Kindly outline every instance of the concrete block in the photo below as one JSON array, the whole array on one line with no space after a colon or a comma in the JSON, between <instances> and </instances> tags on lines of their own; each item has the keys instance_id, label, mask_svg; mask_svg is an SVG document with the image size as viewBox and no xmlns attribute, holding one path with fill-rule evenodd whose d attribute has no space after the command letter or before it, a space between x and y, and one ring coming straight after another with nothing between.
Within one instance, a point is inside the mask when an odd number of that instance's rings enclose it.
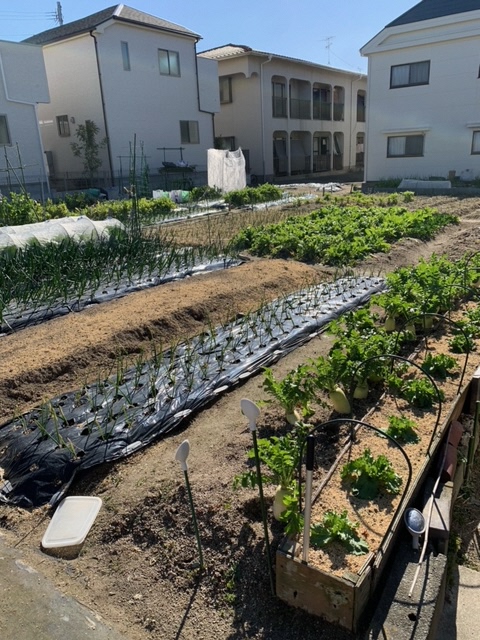
<instances>
[{"instance_id":1,"label":"concrete block","mask_svg":"<svg viewBox=\"0 0 480 640\"><path fill-rule=\"evenodd\" d=\"M379 601L363 640L433 640L436 636L438 623L443 605L447 558L443 555L434 556L427 554L422 565L411 598L409 594L417 567L419 551L414 551L408 542L402 542L398 548Z\"/></svg>"}]
</instances>

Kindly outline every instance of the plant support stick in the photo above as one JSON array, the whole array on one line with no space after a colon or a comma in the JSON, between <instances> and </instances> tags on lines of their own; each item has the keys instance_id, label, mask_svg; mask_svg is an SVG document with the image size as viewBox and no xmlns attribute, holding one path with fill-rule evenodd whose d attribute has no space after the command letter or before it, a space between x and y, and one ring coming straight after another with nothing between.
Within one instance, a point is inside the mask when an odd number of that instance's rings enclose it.
<instances>
[{"instance_id":1,"label":"plant support stick","mask_svg":"<svg viewBox=\"0 0 480 640\"><path fill-rule=\"evenodd\" d=\"M175 459L180 462L184 474L192 516L199 555L199 567L201 572L203 569L203 555L199 532L190 484L188 474L188 466L186 461L189 453L190 447L188 440L184 440L177 449L175 456Z\"/></svg>"},{"instance_id":2,"label":"plant support stick","mask_svg":"<svg viewBox=\"0 0 480 640\"><path fill-rule=\"evenodd\" d=\"M257 476L263 525L265 538L267 561L272 595L275 595L275 588L272 563L271 559L269 538L263 489L262 479L258 449L256 429L256 420L260 412L257 406L251 401L247 399L241 399L241 412L249 419L249 428L252 434Z\"/></svg>"},{"instance_id":3,"label":"plant support stick","mask_svg":"<svg viewBox=\"0 0 480 640\"><path fill-rule=\"evenodd\" d=\"M309 550L310 540L311 502L312 504L312 481L314 460L315 440L315 436L311 433L307 438L306 469L305 498L304 525L303 548L303 562L307 563Z\"/></svg>"}]
</instances>

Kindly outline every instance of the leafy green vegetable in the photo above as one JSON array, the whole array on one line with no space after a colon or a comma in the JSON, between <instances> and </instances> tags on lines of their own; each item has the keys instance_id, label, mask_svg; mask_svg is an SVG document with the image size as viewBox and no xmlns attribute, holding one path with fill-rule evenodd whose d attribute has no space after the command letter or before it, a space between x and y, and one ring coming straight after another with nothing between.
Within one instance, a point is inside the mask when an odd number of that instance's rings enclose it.
<instances>
[{"instance_id":1,"label":"leafy green vegetable","mask_svg":"<svg viewBox=\"0 0 480 640\"><path fill-rule=\"evenodd\" d=\"M385 455L379 455L376 459L372 456L371 451L367 448L359 458L350 461L344 465L341 471L341 479L352 485L352 494L362 499L369 500L374 499L379 493L384 492L391 494L395 494L399 493L402 480L400 476L396 474L391 463Z\"/></svg>"},{"instance_id":2,"label":"leafy green vegetable","mask_svg":"<svg viewBox=\"0 0 480 640\"><path fill-rule=\"evenodd\" d=\"M419 436L415 430L416 426L415 422L408 418L401 416L389 416L389 426L386 430L386 433L400 443L414 443L419 441Z\"/></svg>"},{"instance_id":3,"label":"leafy green vegetable","mask_svg":"<svg viewBox=\"0 0 480 640\"><path fill-rule=\"evenodd\" d=\"M305 365L301 365L290 372L281 380L276 380L271 369L267 368L264 371L264 376L263 389L275 398L280 404L285 411L287 415L294 413L295 409L299 408L303 417L308 417L312 414L310 403L314 395L314 382L309 373L309 368Z\"/></svg>"},{"instance_id":4,"label":"leafy green vegetable","mask_svg":"<svg viewBox=\"0 0 480 640\"><path fill-rule=\"evenodd\" d=\"M404 381L403 382L399 390L400 396L407 400L413 405L418 408L423 408L427 409L432 407L434 403L438 401L437 391L431 382L425 378L415 379ZM440 399L443 400L444 396L443 391L439 390Z\"/></svg>"},{"instance_id":5,"label":"leafy green vegetable","mask_svg":"<svg viewBox=\"0 0 480 640\"><path fill-rule=\"evenodd\" d=\"M454 353L468 353L476 349L476 345L471 335L462 333L457 333L448 343L450 351Z\"/></svg>"},{"instance_id":6,"label":"leafy green vegetable","mask_svg":"<svg viewBox=\"0 0 480 640\"><path fill-rule=\"evenodd\" d=\"M369 548L367 543L363 538L359 537L356 530L359 525L350 521L345 510L341 513L330 510L325 513L322 523L313 525L310 532L312 547L324 547L332 542L337 541L347 548L347 550L354 555L362 555L368 552Z\"/></svg>"},{"instance_id":7,"label":"leafy green vegetable","mask_svg":"<svg viewBox=\"0 0 480 640\"><path fill-rule=\"evenodd\" d=\"M457 368L457 362L455 358L446 354L440 354L434 355L428 352L421 366L422 370L434 378L444 380L448 377L453 375L453 371Z\"/></svg>"}]
</instances>

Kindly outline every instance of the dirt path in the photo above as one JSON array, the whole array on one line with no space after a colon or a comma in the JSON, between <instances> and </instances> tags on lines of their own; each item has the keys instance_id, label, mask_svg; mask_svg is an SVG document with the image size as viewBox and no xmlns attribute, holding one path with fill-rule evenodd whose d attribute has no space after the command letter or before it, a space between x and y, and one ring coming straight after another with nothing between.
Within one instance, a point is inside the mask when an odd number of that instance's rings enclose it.
<instances>
[{"instance_id":1,"label":"dirt path","mask_svg":"<svg viewBox=\"0 0 480 640\"><path fill-rule=\"evenodd\" d=\"M184 430L120 462L95 469L77 480L70 493L96 495L103 498L103 507L80 556L72 561L45 556L38 548L49 518L39 524L47 509L30 512L0 506L0 527L12 545L26 535L20 546L33 566L53 579L61 589L97 611L130 640L194 640L230 639L297 640L348 638L348 634L298 610L288 608L270 594L259 505L254 493L232 491L232 478L244 468L245 454L252 442L240 409L240 399L247 396L256 402L265 399L260 374L218 399L209 409L196 416ZM199 333L207 322L217 325L235 313L245 313L268 301L324 278L329 269L284 261L252 260L234 269L208 274L143 292L75 314L0 339L0 423L64 391L76 389L108 372L119 354L129 357L148 353L153 342L166 344ZM480 249L480 201L443 198L417 199L416 206L432 206L461 215L461 225L449 228L429 243L403 239L389 254L370 256L357 271L383 273L435 253L454 258ZM199 580L194 569L196 557L195 540L181 472L172 457L178 445L187 435L191 445L190 478L198 513L206 565L205 575ZM327 339L319 336L275 365L274 373L280 377L305 360L326 351ZM263 407L259 429L270 427L279 418L277 409ZM272 522L271 534L274 544L282 536L282 527Z\"/></svg>"}]
</instances>

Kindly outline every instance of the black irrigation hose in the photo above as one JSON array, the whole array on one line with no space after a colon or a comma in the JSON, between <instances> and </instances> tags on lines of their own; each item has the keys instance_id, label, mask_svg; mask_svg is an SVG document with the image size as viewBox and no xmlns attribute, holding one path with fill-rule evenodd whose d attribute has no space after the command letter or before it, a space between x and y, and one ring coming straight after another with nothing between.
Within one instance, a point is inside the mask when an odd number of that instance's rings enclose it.
<instances>
[{"instance_id":1,"label":"black irrigation hose","mask_svg":"<svg viewBox=\"0 0 480 640\"><path fill-rule=\"evenodd\" d=\"M72 393L64 394L0 427L0 463L7 481L0 489L0 501L28 507L57 502L63 495L77 472L104 462L118 459L128 455L178 428L190 416L208 405L218 395L275 362L309 340L333 319L367 302L371 296L384 288L383 279L366 277L341 279L332 284L311 287L264 306L258 311L179 345L153 359L123 371L119 363L116 375Z\"/></svg>"}]
</instances>

